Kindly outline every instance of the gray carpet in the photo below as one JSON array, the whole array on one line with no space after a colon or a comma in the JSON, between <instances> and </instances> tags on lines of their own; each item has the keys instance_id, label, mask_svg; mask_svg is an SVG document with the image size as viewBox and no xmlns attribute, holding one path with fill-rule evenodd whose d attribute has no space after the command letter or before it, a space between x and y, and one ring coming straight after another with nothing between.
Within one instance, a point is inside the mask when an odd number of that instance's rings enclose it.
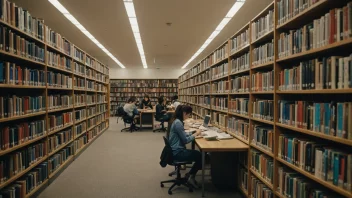
<instances>
[{"instance_id":1,"label":"gray carpet","mask_svg":"<svg viewBox=\"0 0 352 198\"><path fill-rule=\"evenodd\" d=\"M171 196L167 193L168 187L160 188L160 181L171 179L167 174L173 170L173 167L162 168L159 164L159 157L164 144L162 138L164 134L159 132L153 134L150 130L132 133L126 132L120 133L123 123L116 124L116 118L110 118L110 128L82 153L79 158L72 162L70 166L52 183L39 195L39 198L79 198L116 197L120 198L141 197L151 198L172 197L201 197L201 190L196 190L192 193L188 192L188 189L181 187L176 188ZM241 197L239 193L218 191L211 185L209 176L206 185L206 197L226 197L237 198ZM201 180L198 175L197 180Z\"/></svg>"}]
</instances>

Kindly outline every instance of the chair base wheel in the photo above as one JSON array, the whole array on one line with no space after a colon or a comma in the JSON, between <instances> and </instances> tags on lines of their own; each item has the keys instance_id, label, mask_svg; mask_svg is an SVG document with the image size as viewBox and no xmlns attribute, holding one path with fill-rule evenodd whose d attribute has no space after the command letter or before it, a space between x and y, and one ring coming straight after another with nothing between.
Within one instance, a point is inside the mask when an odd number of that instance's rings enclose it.
<instances>
[{"instance_id":1,"label":"chair base wheel","mask_svg":"<svg viewBox=\"0 0 352 198\"><path fill-rule=\"evenodd\" d=\"M189 192L193 192L193 189L191 188L189 188Z\"/></svg>"},{"instance_id":2,"label":"chair base wheel","mask_svg":"<svg viewBox=\"0 0 352 198\"><path fill-rule=\"evenodd\" d=\"M163 187L164 187L164 184L161 183L160 186Z\"/></svg>"},{"instance_id":3,"label":"chair base wheel","mask_svg":"<svg viewBox=\"0 0 352 198\"><path fill-rule=\"evenodd\" d=\"M168 191L168 194L171 195L172 195L172 191Z\"/></svg>"}]
</instances>

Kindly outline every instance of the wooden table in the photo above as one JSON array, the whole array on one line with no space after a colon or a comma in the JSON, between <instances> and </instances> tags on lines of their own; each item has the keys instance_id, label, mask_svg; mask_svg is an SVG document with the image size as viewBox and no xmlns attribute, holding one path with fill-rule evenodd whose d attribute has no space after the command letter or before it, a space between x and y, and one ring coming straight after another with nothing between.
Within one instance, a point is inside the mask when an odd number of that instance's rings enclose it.
<instances>
[{"instance_id":1,"label":"wooden table","mask_svg":"<svg viewBox=\"0 0 352 198\"><path fill-rule=\"evenodd\" d=\"M198 147L201 151L202 157L202 195L204 198L205 192L204 184L205 166L205 153L208 152L236 152L247 151L249 148L249 146L245 144L236 138L224 140L208 141L203 138L200 138L195 140L195 142Z\"/></svg>"},{"instance_id":2,"label":"wooden table","mask_svg":"<svg viewBox=\"0 0 352 198\"><path fill-rule=\"evenodd\" d=\"M151 113L151 116L152 123L151 123L154 131L154 116L156 112L157 111L150 109L152 110L139 109L138 110L140 114L140 128L142 128L143 121L142 123L143 118L143 114L148 114L150 115ZM146 124L145 122L144 124Z\"/></svg>"}]
</instances>

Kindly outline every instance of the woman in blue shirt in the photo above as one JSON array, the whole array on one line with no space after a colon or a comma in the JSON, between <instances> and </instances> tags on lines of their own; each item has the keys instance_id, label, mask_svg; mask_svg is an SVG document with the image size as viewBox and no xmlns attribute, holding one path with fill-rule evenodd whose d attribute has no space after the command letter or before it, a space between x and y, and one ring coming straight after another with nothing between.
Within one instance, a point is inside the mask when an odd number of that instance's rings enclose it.
<instances>
[{"instance_id":1,"label":"woman in blue shirt","mask_svg":"<svg viewBox=\"0 0 352 198\"><path fill-rule=\"evenodd\" d=\"M187 175L188 177L188 183L197 188L198 188L197 182L196 182L195 178L197 171L202 168L201 159L201 153L196 150L190 150L186 149L186 144L190 143L190 142L194 141L196 136L201 135L199 130L195 133L193 135L189 133L185 133L183 121L191 117L192 111L192 107L185 105L178 105L175 111L172 125L171 126L169 137L169 141L173 151L173 156L176 161L190 161L195 162Z\"/></svg>"}]
</instances>

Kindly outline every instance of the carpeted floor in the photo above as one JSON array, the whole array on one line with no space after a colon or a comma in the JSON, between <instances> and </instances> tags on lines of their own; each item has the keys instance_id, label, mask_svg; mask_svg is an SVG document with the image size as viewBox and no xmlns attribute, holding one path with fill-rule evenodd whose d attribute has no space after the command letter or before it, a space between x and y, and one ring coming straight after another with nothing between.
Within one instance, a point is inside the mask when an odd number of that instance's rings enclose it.
<instances>
[{"instance_id":1,"label":"carpeted floor","mask_svg":"<svg viewBox=\"0 0 352 198\"><path fill-rule=\"evenodd\" d=\"M123 198L143 197L148 198L177 197L201 197L201 190L196 190L192 193L188 192L188 189L181 187L177 188L173 191L173 195L168 195L167 190L167 185L164 189L160 187L160 181L171 179L167 174L173 170L173 167L162 168L159 164L159 157L164 144L162 139L163 133L152 133L151 130L131 133L127 132L119 132L123 126L123 123L116 124L116 118L110 118L110 128L103 134L79 156L79 158L72 162L70 166L52 183L39 195L39 198L106 198L114 197ZM206 185L206 197L225 197L237 198L241 197L239 193L218 191L211 185L209 176ZM197 181L201 180L198 175Z\"/></svg>"}]
</instances>

